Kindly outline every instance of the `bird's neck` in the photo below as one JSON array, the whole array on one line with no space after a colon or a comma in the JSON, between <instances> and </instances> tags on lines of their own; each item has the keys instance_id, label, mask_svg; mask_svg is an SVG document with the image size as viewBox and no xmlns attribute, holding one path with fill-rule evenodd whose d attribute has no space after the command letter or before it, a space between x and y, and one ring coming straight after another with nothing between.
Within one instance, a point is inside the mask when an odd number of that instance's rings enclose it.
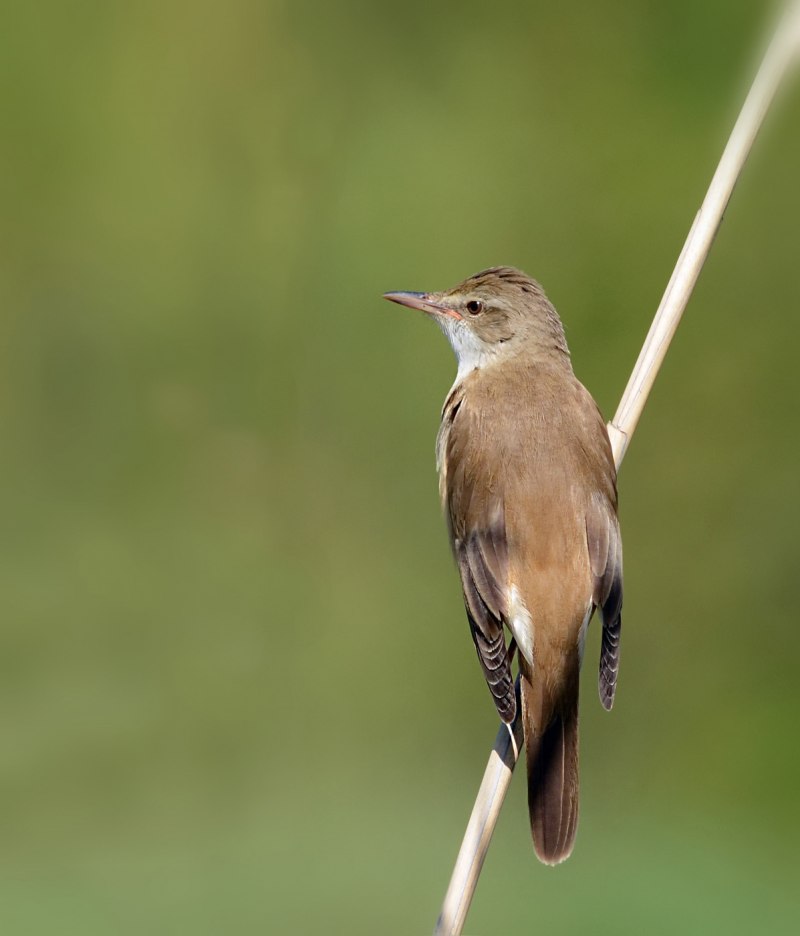
<instances>
[{"instance_id":1,"label":"bird's neck","mask_svg":"<svg viewBox=\"0 0 800 936\"><path fill-rule=\"evenodd\" d=\"M573 373L570 355L559 348L542 348L530 342L523 345L486 345L454 347L458 365L457 373L451 391L457 388L470 378L491 380L502 375L509 376L513 372L520 370L530 372L533 376L537 371Z\"/></svg>"},{"instance_id":2,"label":"bird's neck","mask_svg":"<svg viewBox=\"0 0 800 936\"><path fill-rule=\"evenodd\" d=\"M441 318L439 323L454 351L457 361L457 375L453 386L455 387L476 371L489 372L498 367L530 366L535 365L572 370L568 348L561 328L522 340L514 337L508 341L484 342L471 328L449 318Z\"/></svg>"}]
</instances>

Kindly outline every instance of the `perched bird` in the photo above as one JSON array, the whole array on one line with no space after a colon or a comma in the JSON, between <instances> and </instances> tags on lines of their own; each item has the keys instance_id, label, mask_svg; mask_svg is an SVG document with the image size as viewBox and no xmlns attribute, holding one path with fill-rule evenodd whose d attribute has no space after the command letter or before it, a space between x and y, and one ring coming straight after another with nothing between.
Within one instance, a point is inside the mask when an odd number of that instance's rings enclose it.
<instances>
[{"instance_id":1,"label":"perched bird","mask_svg":"<svg viewBox=\"0 0 800 936\"><path fill-rule=\"evenodd\" d=\"M478 273L448 291L432 293L392 292L384 298L428 313L446 334L459 362L456 381L444 403L436 447L440 492L462 585L467 617L481 666L501 720L511 726L518 712L504 625L508 628L519 651L521 714L527 757L529 813L535 850L540 860L551 865L566 860L573 848L578 812L578 713L579 675L587 625L595 608L601 609L603 624L598 691L604 708L612 708L618 672L622 593L622 548L617 516L616 471L605 423L592 397L574 375L562 323L539 283L515 268L497 267Z\"/></svg>"}]
</instances>

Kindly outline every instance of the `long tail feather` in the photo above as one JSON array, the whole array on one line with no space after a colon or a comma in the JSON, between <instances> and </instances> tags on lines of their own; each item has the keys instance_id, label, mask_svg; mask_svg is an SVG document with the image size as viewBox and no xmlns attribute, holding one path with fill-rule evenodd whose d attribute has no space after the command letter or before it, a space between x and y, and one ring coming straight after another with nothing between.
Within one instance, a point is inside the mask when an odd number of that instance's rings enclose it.
<instances>
[{"instance_id":1,"label":"long tail feather","mask_svg":"<svg viewBox=\"0 0 800 936\"><path fill-rule=\"evenodd\" d=\"M528 795L531 829L537 857L544 863L554 865L564 861L572 852L577 827L579 792L578 757L578 702L577 679L568 697L560 700L558 706L549 717L535 686L523 675L520 682L521 687L523 724L527 755L528 781Z\"/></svg>"}]
</instances>

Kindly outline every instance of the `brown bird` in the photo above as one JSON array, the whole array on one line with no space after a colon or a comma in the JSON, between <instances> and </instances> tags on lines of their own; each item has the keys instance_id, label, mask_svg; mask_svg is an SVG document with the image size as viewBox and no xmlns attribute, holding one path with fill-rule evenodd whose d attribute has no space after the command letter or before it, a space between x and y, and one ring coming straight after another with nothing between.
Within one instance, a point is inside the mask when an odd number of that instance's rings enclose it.
<instances>
[{"instance_id":1,"label":"brown bird","mask_svg":"<svg viewBox=\"0 0 800 936\"><path fill-rule=\"evenodd\" d=\"M508 628L519 650L521 713L527 756L529 812L535 851L542 862L555 865L571 855L578 816L578 713L579 675L587 625L594 609L601 608L603 624L598 693L605 708L612 708L618 672L622 593L622 548L617 516L616 470L604 421L591 396L574 375L561 320L539 284L521 271L500 266L476 274L450 290L436 293L387 292L385 298L428 313L444 331L458 358L457 378L444 404L437 445L440 492L461 580L468 620L482 669L501 719L510 726L518 712L503 624Z\"/></svg>"}]
</instances>

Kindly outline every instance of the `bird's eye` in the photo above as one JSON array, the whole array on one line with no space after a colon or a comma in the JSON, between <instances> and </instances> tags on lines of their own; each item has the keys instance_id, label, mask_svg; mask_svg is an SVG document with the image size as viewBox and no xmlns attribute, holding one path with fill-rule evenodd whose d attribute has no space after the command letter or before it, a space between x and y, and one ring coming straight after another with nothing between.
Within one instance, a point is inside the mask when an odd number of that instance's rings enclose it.
<instances>
[{"instance_id":1,"label":"bird's eye","mask_svg":"<svg viewBox=\"0 0 800 936\"><path fill-rule=\"evenodd\" d=\"M483 309L483 303L478 300L472 300L467 303L466 307L470 314L475 315L479 314Z\"/></svg>"}]
</instances>

